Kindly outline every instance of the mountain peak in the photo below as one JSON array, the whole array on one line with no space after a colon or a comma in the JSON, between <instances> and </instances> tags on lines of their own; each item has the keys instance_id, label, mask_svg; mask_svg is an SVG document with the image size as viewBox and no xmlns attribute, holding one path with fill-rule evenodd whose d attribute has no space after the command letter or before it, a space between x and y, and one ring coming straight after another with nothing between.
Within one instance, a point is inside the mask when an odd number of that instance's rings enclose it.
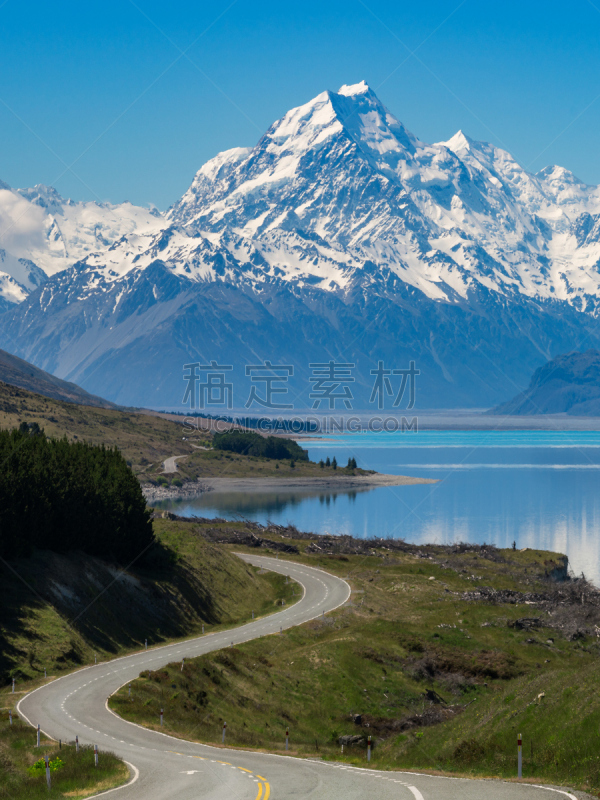
<instances>
[{"instance_id":1,"label":"mountain peak","mask_svg":"<svg viewBox=\"0 0 600 800\"><path fill-rule=\"evenodd\" d=\"M455 153L457 153L461 151L470 149L473 142L474 141L461 130L460 130L445 142L440 143Z\"/></svg>"},{"instance_id":2,"label":"mountain peak","mask_svg":"<svg viewBox=\"0 0 600 800\"><path fill-rule=\"evenodd\" d=\"M350 85L343 84L340 88L337 93L337 94L350 97L350 96L354 96L364 94L371 92L371 90L367 83L364 80L356 84Z\"/></svg>"}]
</instances>

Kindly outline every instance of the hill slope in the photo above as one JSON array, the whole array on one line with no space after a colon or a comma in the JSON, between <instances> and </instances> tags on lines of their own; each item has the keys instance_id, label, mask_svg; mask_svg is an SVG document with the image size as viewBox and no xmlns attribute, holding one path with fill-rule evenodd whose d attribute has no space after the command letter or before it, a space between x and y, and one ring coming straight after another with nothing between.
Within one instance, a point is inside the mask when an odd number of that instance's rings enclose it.
<instances>
[{"instance_id":1,"label":"hill slope","mask_svg":"<svg viewBox=\"0 0 600 800\"><path fill-rule=\"evenodd\" d=\"M66 402L106 408L115 408L114 404L99 397L90 394L73 383L65 381L36 367L28 362L3 350L0 350L0 381L35 393Z\"/></svg>"},{"instance_id":2,"label":"hill slope","mask_svg":"<svg viewBox=\"0 0 600 800\"><path fill-rule=\"evenodd\" d=\"M0 684L6 684L12 676L19 681L43 677L44 669L55 672L94 661L94 651L100 658L144 646L144 639L150 645L201 632L201 626L229 625L250 618L253 608L257 614L275 610L277 600L288 596L283 580L271 574L262 575L219 545L209 543L195 534L193 526L158 518L153 524L160 546L142 556L126 569L118 569L112 564L78 553L62 555L40 550L33 558L0 563Z\"/></svg>"},{"instance_id":3,"label":"hill slope","mask_svg":"<svg viewBox=\"0 0 600 800\"><path fill-rule=\"evenodd\" d=\"M493 409L490 413L507 415L528 415L565 413L576 416L600 416L600 351L591 349L585 352L574 352L559 356L536 370L532 377L528 389L509 401Z\"/></svg>"}]
</instances>

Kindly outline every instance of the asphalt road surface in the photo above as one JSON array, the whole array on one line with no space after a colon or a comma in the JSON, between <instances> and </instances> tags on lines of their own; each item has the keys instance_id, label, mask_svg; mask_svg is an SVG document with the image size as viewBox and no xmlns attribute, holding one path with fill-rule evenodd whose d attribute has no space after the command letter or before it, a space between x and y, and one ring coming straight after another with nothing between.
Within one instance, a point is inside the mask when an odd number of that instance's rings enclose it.
<instances>
[{"instance_id":1,"label":"asphalt road surface","mask_svg":"<svg viewBox=\"0 0 600 800\"><path fill-rule=\"evenodd\" d=\"M229 631L214 633L180 643L152 649L83 669L52 682L25 696L18 705L19 714L52 738L73 741L78 734L80 743L98 744L101 759L103 751L113 751L130 765L133 780L126 786L108 793L123 800L278 800L285 798L320 800L541 800L564 797L575 798L583 795L545 787L501 782L436 777L407 772L381 772L322 761L224 749L186 742L124 721L107 708L107 698L121 686L136 678L142 670L159 668L171 662L196 656L262 636L278 636L279 631L315 618L344 604L349 599L350 589L346 582L320 570L272 558L242 555L244 559L254 565L288 575L304 587L304 595L299 602L277 613Z\"/></svg>"}]
</instances>

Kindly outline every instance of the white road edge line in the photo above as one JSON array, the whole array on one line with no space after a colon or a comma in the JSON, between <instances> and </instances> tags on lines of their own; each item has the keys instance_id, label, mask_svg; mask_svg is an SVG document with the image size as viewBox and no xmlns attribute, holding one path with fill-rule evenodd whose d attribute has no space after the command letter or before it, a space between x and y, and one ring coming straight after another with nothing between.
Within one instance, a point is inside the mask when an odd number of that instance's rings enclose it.
<instances>
[{"instance_id":1,"label":"white road edge line","mask_svg":"<svg viewBox=\"0 0 600 800\"><path fill-rule=\"evenodd\" d=\"M121 786L101 792L92 796L90 796L85 800L93 800L93 798L101 797L113 792L119 791L128 787L134 784L138 780L139 776L139 771L136 766L125 760L124 762L133 774L133 777L125 784Z\"/></svg>"},{"instance_id":2,"label":"white road edge line","mask_svg":"<svg viewBox=\"0 0 600 800\"><path fill-rule=\"evenodd\" d=\"M138 724L124 719L109 708L108 703L109 699L130 681L126 681L112 693L105 701L105 708L112 715L121 721L138 728L147 733L154 733L180 743L184 742L193 745L201 747L211 748L213 745L195 742L175 737L158 731L154 731ZM395 775L413 775L422 778L437 778L443 780L469 780L471 779L457 778L449 776L433 776L426 773L418 773L407 771L394 772ZM123 761L136 772L133 779L123 786L114 788L88 798L88 800L125 788L133 784L139 778L139 770L133 765L126 761ZM518 784L522 785L554 792L570 798L570 800L578 800L574 795L567 791L541 785L533 784ZM351 589L349 584L343 579L328 573L323 569L315 567L308 567L308 569L322 572L329 577L333 577L337 578L346 584L348 590L348 594L345 600L337 606L329 611L329 613L344 605L351 597ZM48 684L44 684L26 695L20 700L16 707L17 711L32 727L37 727L20 711L20 704L25 698L29 697L40 689L44 688ZM52 681L51 683L70 677L80 671L93 668L96 665L89 665ZM423 796L415 786L406 786L417 800L424 800ZM331 768L335 768L334 764L329 764L325 762L306 759L306 763L311 763ZM353 767L351 769L375 776L375 771L364 767ZM132 653L107 662L105 664L112 664L116 661L124 660L140 654L138 653ZM265 753L264 755L279 759L291 759L295 757L271 753ZM206 639L210 636L214 636L224 632L220 631L200 637L194 637L185 642L190 643L197 639ZM306 592L306 588L303 583L296 578L294 580L302 586L303 590L303 595L300 600L304 599ZM174 645L161 645L151 649L157 651L171 647ZM267 559L270 557L262 556L251 556L258 559ZM299 566L307 566L296 562L286 562ZM278 616L274 614L262 619L266 620ZM234 552L239 557L246 555L251 555ZM42 731L42 733L52 739L46 732ZM322 615L318 614L313 619L320 617ZM235 753L237 751L229 751Z\"/></svg>"}]
</instances>

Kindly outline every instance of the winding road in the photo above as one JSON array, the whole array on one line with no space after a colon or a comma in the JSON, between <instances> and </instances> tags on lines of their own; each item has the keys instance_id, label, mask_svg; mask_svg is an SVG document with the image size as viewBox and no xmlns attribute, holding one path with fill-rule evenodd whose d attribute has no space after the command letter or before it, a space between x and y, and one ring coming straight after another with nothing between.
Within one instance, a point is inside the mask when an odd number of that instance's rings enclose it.
<instances>
[{"instance_id":1,"label":"winding road","mask_svg":"<svg viewBox=\"0 0 600 800\"><path fill-rule=\"evenodd\" d=\"M83 669L49 683L25 696L17 706L19 715L51 737L73 741L78 734L80 743L97 744L100 751L113 751L130 765L132 779L129 785L97 796L112 795L120 800L277 800L285 798L332 800L548 800L566 797L576 800L577 794L561 790L524 784L438 777L406 772L382 772L335 763L219 748L187 742L126 722L108 709L107 698L121 686L135 679L142 670L158 668L174 661L196 656L262 636L279 634L280 630L311 620L342 605L350 598L350 588L345 581L315 568L267 557L241 555L244 560L254 565L288 575L304 587L304 595L299 602L285 610L229 631L210 634L191 640L148 650Z\"/></svg>"}]
</instances>

